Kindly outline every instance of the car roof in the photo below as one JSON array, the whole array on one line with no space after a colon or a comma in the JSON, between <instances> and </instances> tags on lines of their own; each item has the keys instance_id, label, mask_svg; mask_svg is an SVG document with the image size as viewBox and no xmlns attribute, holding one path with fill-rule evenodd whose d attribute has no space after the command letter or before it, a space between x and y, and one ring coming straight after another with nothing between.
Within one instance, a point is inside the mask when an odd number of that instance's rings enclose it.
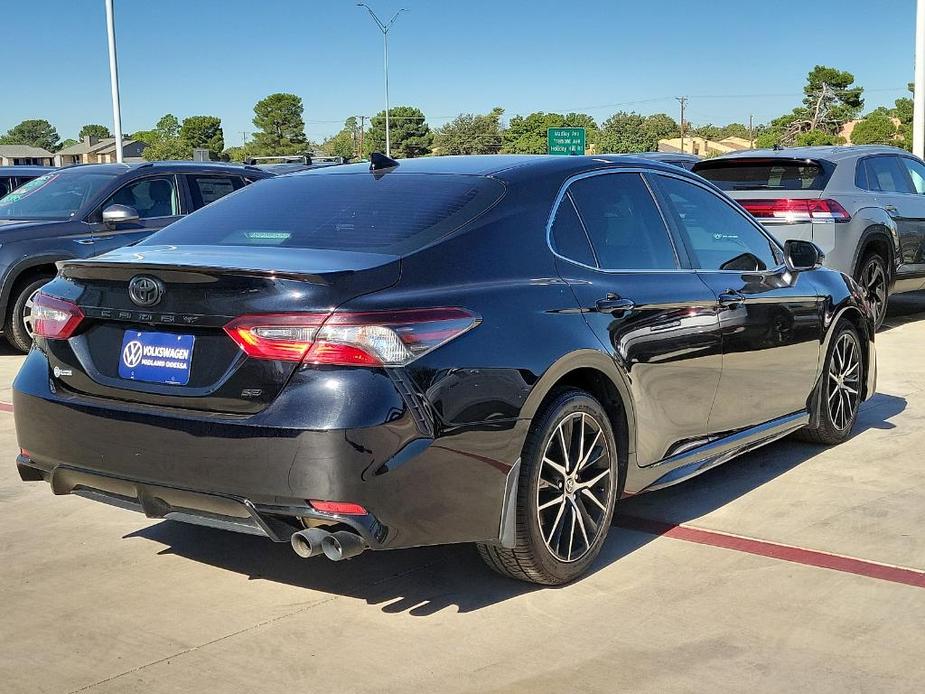
<instances>
[{"instance_id":1,"label":"car roof","mask_svg":"<svg viewBox=\"0 0 925 694\"><path fill-rule=\"evenodd\" d=\"M780 149L766 149L744 150L731 153L705 160L704 163L732 159L754 158L811 159L825 160L833 162L875 154L910 154L905 150L896 147L881 145L850 145L848 146L823 146L787 147Z\"/></svg>"},{"instance_id":2,"label":"car roof","mask_svg":"<svg viewBox=\"0 0 925 694\"><path fill-rule=\"evenodd\" d=\"M87 164L70 166L49 170L63 173L78 172L117 174L149 169L154 171L182 173L187 172L195 173L212 172L222 172L255 173L268 175L268 173L256 167L236 163L216 162L181 161L160 161L133 163Z\"/></svg>"},{"instance_id":3,"label":"car roof","mask_svg":"<svg viewBox=\"0 0 925 694\"><path fill-rule=\"evenodd\" d=\"M641 152L624 154L619 156L627 156L660 161L685 161L696 162L702 160L699 156L692 154L680 152L664 152L650 151L648 152Z\"/></svg>"},{"instance_id":4,"label":"car roof","mask_svg":"<svg viewBox=\"0 0 925 694\"><path fill-rule=\"evenodd\" d=\"M21 165L16 165L12 166L0 166L0 176L19 176L23 175L27 176L34 175L36 176L56 170L52 167Z\"/></svg>"},{"instance_id":5,"label":"car roof","mask_svg":"<svg viewBox=\"0 0 925 694\"><path fill-rule=\"evenodd\" d=\"M569 176L589 170L599 169L605 166L618 167L639 166L678 173L678 167L651 159L643 159L627 155L573 156L549 155L520 155L499 154L495 155L465 155L425 157L399 160L396 168L383 170L387 172L438 174L476 175L499 177L503 179L519 178L524 175L556 175ZM369 163L359 163L325 167L292 173L286 176L307 176L356 174L369 171Z\"/></svg>"}]
</instances>

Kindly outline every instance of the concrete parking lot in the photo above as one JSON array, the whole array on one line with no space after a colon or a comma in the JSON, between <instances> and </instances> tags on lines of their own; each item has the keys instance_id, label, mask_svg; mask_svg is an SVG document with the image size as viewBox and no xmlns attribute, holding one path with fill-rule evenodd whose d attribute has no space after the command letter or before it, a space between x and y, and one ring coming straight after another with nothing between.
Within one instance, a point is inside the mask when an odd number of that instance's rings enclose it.
<instances>
[{"instance_id":1,"label":"concrete parking lot","mask_svg":"<svg viewBox=\"0 0 925 694\"><path fill-rule=\"evenodd\" d=\"M17 447L8 405L0 405L0 691L6 692L557 691L693 692L706 691L920 692L925 678L925 305L925 295L896 297L879 339L879 393L863 407L854 438L832 450L785 439L679 486L625 501L602 556L589 576L570 586L544 590L499 578L483 567L471 546L443 547L362 555L346 563L299 559L286 545L227 532L158 521L75 497L53 497L46 484L19 482L13 463ZM9 386L22 357L0 354L0 403L10 403Z\"/></svg>"}]
</instances>

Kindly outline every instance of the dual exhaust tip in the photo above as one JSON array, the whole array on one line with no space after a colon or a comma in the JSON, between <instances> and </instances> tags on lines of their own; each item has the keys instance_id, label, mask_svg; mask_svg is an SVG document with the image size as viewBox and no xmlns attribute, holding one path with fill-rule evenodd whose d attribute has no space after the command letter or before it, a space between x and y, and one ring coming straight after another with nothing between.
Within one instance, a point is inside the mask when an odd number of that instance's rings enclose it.
<instances>
[{"instance_id":1,"label":"dual exhaust tip","mask_svg":"<svg viewBox=\"0 0 925 694\"><path fill-rule=\"evenodd\" d=\"M368 548L367 543L357 534L347 531L341 531L330 533L319 528L311 528L295 532L291 537L291 544L295 552L302 558L310 558L324 554L329 560L336 561L352 558L360 554Z\"/></svg>"}]
</instances>

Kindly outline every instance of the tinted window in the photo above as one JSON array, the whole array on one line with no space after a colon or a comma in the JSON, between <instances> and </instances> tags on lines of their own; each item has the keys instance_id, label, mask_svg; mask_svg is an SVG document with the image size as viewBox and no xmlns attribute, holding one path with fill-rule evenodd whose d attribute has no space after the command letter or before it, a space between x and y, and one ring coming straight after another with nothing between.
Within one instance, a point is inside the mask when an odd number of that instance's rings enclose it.
<instances>
[{"instance_id":1,"label":"tinted window","mask_svg":"<svg viewBox=\"0 0 925 694\"><path fill-rule=\"evenodd\" d=\"M243 187L244 183L240 177L228 175L224 176L206 175L191 175L187 177L192 197L193 209L198 209L219 199L239 188Z\"/></svg>"},{"instance_id":2,"label":"tinted window","mask_svg":"<svg viewBox=\"0 0 925 694\"><path fill-rule=\"evenodd\" d=\"M716 194L694 184L670 177L659 176L660 184L671 203L678 223L686 235L696 268L715 270L767 270L778 266L777 255L770 240L744 216Z\"/></svg>"},{"instance_id":3,"label":"tinted window","mask_svg":"<svg viewBox=\"0 0 925 694\"><path fill-rule=\"evenodd\" d=\"M586 234L576 212L570 196L566 195L561 199L551 230L551 235L553 246L557 253L572 260L591 266L597 266Z\"/></svg>"},{"instance_id":4,"label":"tinted window","mask_svg":"<svg viewBox=\"0 0 925 694\"><path fill-rule=\"evenodd\" d=\"M10 219L61 220L69 219L113 182L114 174L91 173L75 171L50 173L29 181L4 197L0 201L0 218Z\"/></svg>"},{"instance_id":5,"label":"tinted window","mask_svg":"<svg viewBox=\"0 0 925 694\"><path fill-rule=\"evenodd\" d=\"M693 168L697 173L723 190L823 190L828 179L821 163L809 161L780 159L759 160L739 159L731 159L697 163Z\"/></svg>"},{"instance_id":6,"label":"tinted window","mask_svg":"<svg viewBox=\"0 0 925 694\"><path fill-rule=\"evenodd\" d=\"M135 209L141 219L174 216L179 215L179 207L175 181L173 177L159 177L157 178L148 178L128 184L118 191L102 205L102 209L114 204L126 205Z\"/></svg>"},{"instance_id":7,"label":"tinted window","mask_svg":"<svg viewBox=\"0 0 925 694\"><path fill-rule=\"evenodd\" d=\"M925 194L925 164L917 160L906 157L902 157L902 162L907 170L911 179L915 192L919 194Z\"/></svg>"},{"instance_id":8,"label":"tinted window","mask_svg":"<svg viewBox=\"0 0 925 694\"><path fill-rule=\"evenodd\" d=\"M569 189L602 267L606 269L669 269L677 267L676 257L667 229L647 187L638 173L620 173L591 176L573 182Z\"/></svg>"},{"instance_id":9,"label":"tinted window","mask_svg":"<svg viewBox=\"0 0 925 694\"><path fill-rule=\"evenodd\" d=\"M10 178L2 177L0 180L0 197L4 196L11 191L14 187L14 179Z\"/></svg>"},{"instance_id":10,"label":"tinted window","mask_svg":"<svg viewBox=\"0 0 925 694\"><path fill-rule=\"evenodd\" d=\"M892 156L878 156L865 159L863 163L866 170L866 188L873 191L909 193L913 192L903 167L900 162L898 157Z\"/></svg>"},{"instance_id":11,"label":"tinted window","mask_svg":"<svg viewBox=\"0 0 925 694\"><path fill-rule=\"evenodd\" d=\"M239 191L181 220L149 238L149 244L262 246L273 246L400 253L415 249L467 223L498 201L504 192L504 186L496 180L479 176L387 173L377 176L365 171L361 173L304 174L267 179Z\"/></svg>"}]
</instances>

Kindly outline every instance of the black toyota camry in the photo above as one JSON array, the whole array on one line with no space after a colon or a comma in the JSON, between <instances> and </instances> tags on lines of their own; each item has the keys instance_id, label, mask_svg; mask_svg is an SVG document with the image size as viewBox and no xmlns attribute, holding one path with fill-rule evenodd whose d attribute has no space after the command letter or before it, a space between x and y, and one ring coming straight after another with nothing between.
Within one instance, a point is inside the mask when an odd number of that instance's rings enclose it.
<instances>
[{"instance_id":1,"label":"black toyota camry","mask_svg":"<svg viewBox=\"0 0 925 694\"><path fill-rule=\"evenodd\" d=\"M236 192L128 248L88 260L66 261L33 301L35 344L13 386L21 479L48 481L55 494L76 493L161 517L254 533L291 544L300 555L344 559L366 550L474 542L490 567L514 578L547 584L568 582L586 570L601 549L620 497L671 485L792 432L832 445L849 437L860 403L874 393L876 366L870 309L851 278L820 267L822 252L805 240L780 244L714 186L675 166L630 157L442 157L396 162L376 154L370 163L286 175Z\"/></svg>"}]
</instances>

